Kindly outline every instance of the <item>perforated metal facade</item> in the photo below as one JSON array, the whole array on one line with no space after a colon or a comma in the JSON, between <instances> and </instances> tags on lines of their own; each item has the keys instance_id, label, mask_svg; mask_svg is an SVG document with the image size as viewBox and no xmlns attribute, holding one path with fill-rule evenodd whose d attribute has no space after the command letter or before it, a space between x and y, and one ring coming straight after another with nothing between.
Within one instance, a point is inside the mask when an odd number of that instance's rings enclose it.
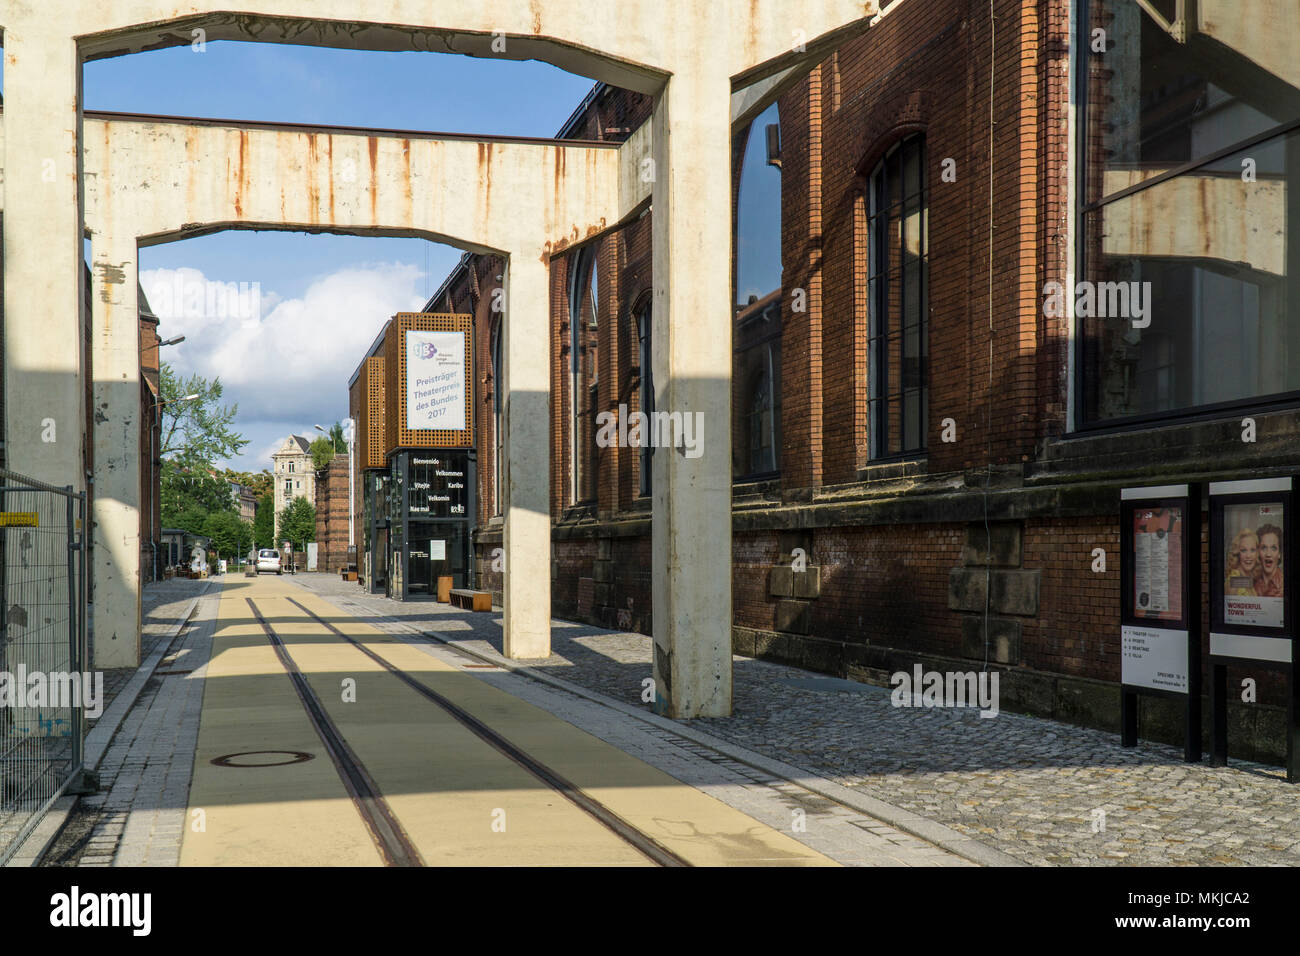
<instances>
[{"instance_id":1,"label":"perforated metal facade","mask_svg":"<svg viewBox=\"0 0 1300 956\"><path fill-rule=\"evenodd\" d=\"M356 438L363 469L384 468L386 447L386 419L385 398L386 394L385 359L382 355L366 358L357 383L361 388L365 404L361 419L365 424L358 432Z\"/></svg>"},{"instance_id":2,"label":"perforated metal facade","mask_svg":"<svg viewBox=\"0 0 1300 956\"><path fill-rule=\"evenodd\" d=\"M407 363L405 343L407 331L463 332L465 336L464 361L464 380L468 391L473 381L473 316L462 314L397 313L388 326L385 335L385 355L384 376L391 413L385 422L385 456L400 448L461 448L474 446L472 394L464 397L464 429L407 429Z\"/></svg>"}]
</instances>

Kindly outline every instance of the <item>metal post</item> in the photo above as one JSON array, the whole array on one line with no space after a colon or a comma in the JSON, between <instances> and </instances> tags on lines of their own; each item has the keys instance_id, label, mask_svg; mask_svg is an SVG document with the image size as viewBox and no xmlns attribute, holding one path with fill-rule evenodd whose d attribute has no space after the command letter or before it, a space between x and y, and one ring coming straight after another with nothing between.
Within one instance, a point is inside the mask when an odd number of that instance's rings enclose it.
<instances>
[{"instance_id":1,"label":"metal post","mask_svg":"<svg viewBox=\"0 0 1300 956\"><path fill-rule=\"evenodd\" d=\"M1297 700L1297 693L1300 688L1296 680L1294 661L1286 668L1287 700L1286 717L1287 721L1286 764L1286 778L1288 782L1294 783L1300 780L1300 755L1296 748L1297 722L1300 717L1300 700Z\"/></svg>"},{"instance_id":2,"label":"metal post","mask_svg":"<svg viewBox=\"0 0 1300 956\"><path fill-rule=\"evenodd\" d=\"M68 632L70 667L71 673L83 673L85 669L81 654L77 608L79 590L76 586L76 556L77 544L74 521L74 488L68 484L65 503L67 547L67 587L69 622ZM74 772L81 769L83 753L83 709L74 701L71 710L73 759L71 768Z\"/></svg>"},{"instance_id":3,"label":"metal post","mask_svg":"<svg viewBox=\"0 0 1300 956\"><path fill-rule=\"evenodd\" d=\"M1211 661L1211 692L1210 696L1211 708L1212 740L1210 766L1227 766L1227 720L1226 665Z\"/></svg>"}]
</instances>

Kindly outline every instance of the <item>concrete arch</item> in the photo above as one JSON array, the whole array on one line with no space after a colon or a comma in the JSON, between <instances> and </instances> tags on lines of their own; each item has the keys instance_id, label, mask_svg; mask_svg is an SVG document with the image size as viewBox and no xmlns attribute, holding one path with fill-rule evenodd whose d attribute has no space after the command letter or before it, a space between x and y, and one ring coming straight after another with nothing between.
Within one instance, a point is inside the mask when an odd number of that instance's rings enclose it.
<instances>
[{"instance_id":1,"label":"concrete arch","mask_svg":"<svg viewBox=\"0 0 1300 956\"><path fill-rule=\"evenodd\" d=\"M507 577L507 644L523 653L549 634L549 524L546 429L548 375L543 352L527 345L545 337L549 319L545 289L548 250L555 244L603 229L619 208L620 159L617 149L586 145L251 124L196 123L155 118L94 115L85 119L85 228L91 236L95 482L94 515L100 544L95 551L97 666L125 666L138 660L140 590L138 501L140 476L137 310L138 247L224 229L301 229L353 234L422 236L508 259L505 355L507 455L522 466L508 470L506 503ZM448 190L449 182L475 184L477 188Z\"/></svg>"},{"instance_id":2,"label":"concrete arch","mask_svg":"<svg viewBox=\"0 0 1300 956\"><path fill-rule=\"evenodd\" d=\"M82 390L51 385L80 379L82 196L94 251L95 419L95 447L109 456L96 480L99 541L119 551L133 519L129 464L114 442L131 440L124 411L139 369L133 334L129 355L125 327L133 328L137 240L183 233L187 223L270 221L360 224L371 198L349 189L341 218L337 174L299 176L308 194L276 196L248 155L278 155L276 148L237 132L213 133L183 123L205 150L191 155L230 165L243 190L174 162L156 169L160 180L117 179L112 139L133 137L132 162L169 143L184 156L173 130L114 127L81 114L81 59L193 41L178 30L202 25L208 40L226 37L380 49L437 48L531 58L657 95L652 122L608 161L586 156L570 165L568 147L551 147L551 164L535 156L520 165L551 174L530 184L544 199L526 198L504 222L494 166L491 188L454 146L407 148L442 154L425 166L466 175L440 219L411 200L411 217L436 234L471 236L510 254L506 348L506 568L506 613L506 651L518 657L549 653L549 581L538 556L550 553L547 491L549 374L543 350L528 349L529 329L547 329L546 257L583 237L598 208L608 229L649 200L654 206L653 372L663 408L705 414L711 437L703 456L654 455L653 574L656 708L673 716L724 716L731 707L730 294L725 281L731 252L729 139L733 122L851 32L864 30L879 13L877 0L668 0L599 5L583 0L437 0L193 0L179 17L174 0L62 0L59 4L9 3L0 12L6 61L4 115L5 463L38 479L83 487L79 441L86 417ZM97 637L138 646L138 600L95 609ZM404 223L405 185L414 188L414 173L399 172L374 194L369 227ZM41 441L41 420L60 422L60 443ZM113 593L139 595L124 564ZM734 103L733 92L760 81L766 85ZM474 147L496 158L512 150L485 143ZM334 212L323 197L334 183Z\"/></svg>"}]
</instances>

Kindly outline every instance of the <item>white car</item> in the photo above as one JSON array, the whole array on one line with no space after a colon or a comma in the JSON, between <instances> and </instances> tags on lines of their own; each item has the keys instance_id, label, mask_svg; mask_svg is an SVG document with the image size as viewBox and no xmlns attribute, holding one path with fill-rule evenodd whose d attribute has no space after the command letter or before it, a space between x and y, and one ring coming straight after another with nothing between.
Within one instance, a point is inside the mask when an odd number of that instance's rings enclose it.
<instances>
[{"instance_id":1,"label":"white car","mask_svg":"<svg viewBox=\"0 0 1300 956\"><path fill-rule=\"evenodd\" d=\"M258 574L264 571L277 573L277 575L282 574L281 564L281 560L278 552L273 549L261 549L258 553L256 565Z\"/></svg>"}]
</instances>

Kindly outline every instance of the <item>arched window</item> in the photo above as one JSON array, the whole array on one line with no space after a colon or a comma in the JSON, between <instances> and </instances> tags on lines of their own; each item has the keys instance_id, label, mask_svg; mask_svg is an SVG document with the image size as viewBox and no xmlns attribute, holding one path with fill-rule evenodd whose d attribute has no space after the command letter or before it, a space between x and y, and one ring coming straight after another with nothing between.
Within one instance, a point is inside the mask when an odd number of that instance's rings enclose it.
<instances>
[{"instance_id":1,"label":"arched window","mask_svg":"<svg viewBox=\"0 0 1300 956\"><path fill-rule=\"evenodd\" d=\"M928 296L927 217L924 137L918 134L903 139L889 150L870 173L866 201L867 227L868 392L869 452L871 459L884 459L918 453L926 449L928 402Z\"/></svg>"},{"instance_id":2,"label":"arched window","mask_svg":"<svg viewBox=\"0 0 1300 956\"><path fill-rule=\"evenodd\" d=\"M780 426L782 305L780 127L777 105L773 103L752 122L746 137L744 151L738 172L739 182L736 205L733 394L733 477L740 479L768 477L780 470Z\"/></svg>"},{"instance_id":3,"label":"arched window","mask_svg":"<svg viewBox=\"0 0 1300 956\"><path fill-rule=\"evenodd\" d=\"M490 359L493 384L493 404L494 482L493 501L494 513L499 516L502 512L503 454L504 445L503 428L504 381L502 375L502 321L498 319L492 329L490 340Z\"/></svg>"},{"instance_id":4,"label":"arched window","mask_svg":"<svg viewBox=\"0 0 1300 956\"><path fill-rule=\"evenodd\" d=\"M654 413L654 390L651 359L652 311L651 298L647 296L643 304L635 315L637 330L640 377L639 388L639 408L647 417L647 421L651 421ZM639 493L643 496L652 494L652 467L654 447L647 441L641 448L639 457L640 471Z\"/></svg>"},{"instance_id":5,"label":"arched window","mask_svg":"<svg viewBox=\"0 0 1300 956\"><path fill-rule=\"evenodd\" d=\"M598 285L597 250L595 246L588 246L578 252L571 262L569 291L570 345L570 423L571 503L586 502L596 498L596 429L598 369L597 357L598 303L597 291Z\"/></svg>"}]
</instances>

